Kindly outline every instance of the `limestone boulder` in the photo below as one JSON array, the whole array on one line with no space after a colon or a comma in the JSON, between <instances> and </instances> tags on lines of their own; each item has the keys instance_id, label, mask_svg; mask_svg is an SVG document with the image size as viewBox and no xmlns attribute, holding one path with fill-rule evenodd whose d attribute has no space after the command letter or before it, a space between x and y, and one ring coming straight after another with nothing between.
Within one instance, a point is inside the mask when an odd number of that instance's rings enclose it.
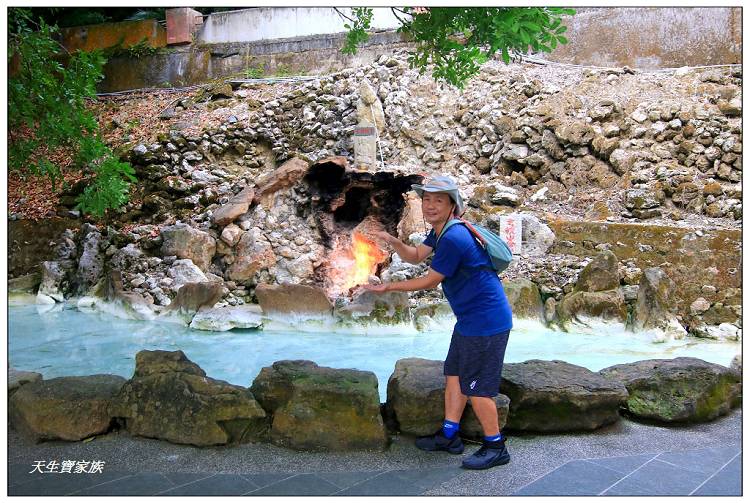
<instances>
[{"instance_id":1,"label":"limestone boulder","mask_svg":"<svg viewBox=\"0 0 750 503\"><path fill-rule=\"evenodd\" d=\"M444 418L445 377L443 373L443 361L414 358L397 360L393 374L389 378L387 392L387 400L384 414L393 421L399 432L418 436L432 434L440 427ZM477 439L483 438L483 430L469 402L461 419L460 430L462 437ZM498 413L498 425L501 430L505 426L508 414L509 400L507 396L500 394L495 397Z\"/></svg>"},{"instance_id":2,"label":"limestone boulder","mask_svg":"<svg viewBox=\"0 0 750 503\"><path fill-rule=\"evenodd\" d=\"M594 257L594 258L581 272L574 289L576 291L593 292L609 290L615 289L619 287L620 282L617 257L610 250L606 250Z\"/></svg>"},{"instance_id":3,"label":"limestone boulder","mask_svg":"<svg viewBox=\"0 0 750 503\"><path fill-rule=\"evenodd\" d=\"M189 325L191 329L209 331L221 332L235 329L248 329L259 328L263 326L262 315L262 311L258 305L248 304L244 305L209 309L205 308L200 309L193 317Z\"/></svg>"},{"instance_id":4,"label":"limestone boulder","mask_svg":"<svg viewBox=\"0 0 750 503\"><path fill-rule=\"evenodd\" d=\"M214 84L202 92L204 96L210 96L210 100L215 100L228 98L232 98L234 94L231 84L227 82Z\"/></svg>"},{"instance_id":5,"label":"limestone boulder","mask_svg":"<svg viewBox=\"0 0 750 503\"><path fill-rule=\"evenodd\" d=\"M612 366L601 370L600 374L609 379L619 381L628 389L629 395L625 407L628 413L639 418L670 423L677 422L705 422L726 414L741 402L741 374L735 370L695 358L682 357L673 359L656 359Z\"/></svg>"},{"instance_id":6,"label":"limestone boulder","mask_svg":"<svg viewBox=\"0 0 750 503\"><path fill-rule=\"evenodd\" d=\"M247 212L255 196L255 191L253 187L247 187L233 197L226 203L214 211L211 218L214 224L220 227L226 226L242 215Z\"/></svg>"},{"instance_id":7,"label":"limestone boulder","mask_svg":"<svg viewBox=\"0 0 750 503\"><path fill-rule=\"evenodd\" d=\"M553 432L592 430L616 422L619 418L619 408L629 396L624 385L582 367L561 361L529 360L521 363L508 363L504 365L500 390L510 398L507 428L520 431Z\"/></svg>"},{"instance_id":8,"label":"limestone boulder","mask_svg":"<svg viewBox=\"0 0 750 503\"><path fill-rule=\"evenodd\" d=\"M119 376L100 374L99 375L62 377L46 380L39 380L23 385L9 398L9 418L14 428L35 441L54 440L77 441L106 432L110 427L112 417L108 412L109 405L127 380Z\"/></svg>"},{"instance_id":9,"label":"limestone boulder","mask_svg":"<svg viewBox=\"0 0 750 503\"><path fill-rule=\"evenodd\" d=\"M489 183L484 183L476 186L471 197L467 200L469 205L477 208L487 205L493 205L510 206L515 207L520 205L522 201L522 194L517 190L500 182L493 182Z\"/></svg>"},{"instance_id":10,"label":"limestone boulder","mask_svg":"<svg viewBox=\"0 0 750 503\"><path fill-rule=\"evenodd\" d=\"M368 324L373 322L390 325L410 322L411 318L409 307L409 298L407 292L389 292L382 294L361 290L355 294L350 303L342 299L334 307L334 316L338 318L345 324Z\"/></svg>"},{"instance_id":11,"label":"limestone boulder","mask_svg":"<svg viewBox=\"0 0 750 503\"><path fill-rule=\"evenodd\" d=\"M40 272L34 272L14 278L8 278L8 293L36 293L37 290L42 280L42 276Z\"/></svg>"},{"instance_id":12,"label":"limestone boulder","mask_svg":"<svg viewBox=\"0 0 750 503\"><path fill-rule=\"evenodd\" d=\"M273 194L279 191L293 186L304 177L308 170L309 166L308 162L299 158L292 158L284 163L271 173L262 178L258 183L258 188L256 191L254 200L263 204L266 206Z\"/></svg>"},{"instance_id":13,"label":"limestone boulder","mask_svg":"<svg viewBox=\"0 0 750 503\"><path fill-rule=\"evenodd\" d=\"M124 290L121 270L110 270L92 289L93 300L97 307L101 310L122 318L142 320L153 320L156 315L153 309L153 304L137 293Z\"/></svg>"},{"instance_id":14,"label":"limestone boulder","mask_svg":"<svg viewBox=\"0 0 750 503\"><path fill-rule=\"evenodd\" d=\"M178 224L162 228L161 235L163 240L161 248L162 255L167 256L173 255L181 259L189 259L204 272L206 272L216 251L216 240L208 233L192 227L186 224Z\"/></svg>"},{"instance_id":15,"label":"limestone boulder","mask_svg":"<svg viewBox=\"0 0 750 503\"><path fill-rule=\"evenodd\" d=\"M277 445L302 450L331 451L356 450L384 450L387 445L387 437L380 411L377 377L374 373L351 369L336 369L319 366L313 362L304 360L284 360L263 368L252 384L251 391L271 418L270 439Z\"/></svg>"},{"instance_id":16,"label":"limestone boulder","mask_svg":"<svg viewBox=\"0 0 750 503\"><path fill-rule=\"evenodd\" d=\"M222 242L231 247L238 243L243 231L240 227L234 224L230 224L223 228L220 238Z\"/></svg>"},{"instance_id":17,"label":"limestone boulder","mask_svg":"<svg viewBox=\"0 0 750 503\"><path fill-rule=\"evenodd\" d=\"M539 290L536 284L527 279L520 278L510 281L504 281L503 286L504 290L512 309L513 317L531 319L543 321L543 305Z\"/></svg>"},{"instance_id":18,"label":"limestone boulder","mask_svg":"<svg viewBox=\"0 0 750 503\"><path fill-rule=\"evenodd\" d=\"M661 206L665 199L665 195L663 191L654 187L648 188L636 188L628 189L624 192L623 201L626 208L632 212L640 212L645 215L648 210L653 210Z\"/></svg>"},{"instance_id":19,"label":"limestone boulder","mask_svg":"<svg viewBox=\"0 0 750 503\"><path fill-rule=\"evenodd\" d=\"M234 261L227 271L227 279L234 281L243 282L252 279L255 274L261 270L270 268L277 262L277 258L270 243L258 232L250 231L242 234L236 248L235 257Z\"/></svg>"},{"instance_id":20,"label":"limestone boulder","mask_svg":"<svg viewBox=\"0 0 750 503\"><path fill-rule=\"evenodd\" d=\"M414 191L410 191L403 195L405 201L402 217L397 226L397 235L402 241L406 241L413 233L426 233L421 206L421 199Z\"/></svg>"},{"instance_id":21,"label":"limestone boulder","mask_svg":"<svg viewBox=\"0 0 750 503\"><path fill-rule=\"evenodd\" d=\"M623 294L619 289L599 292L573 292L564 296L557 306L557 319L565 326L570 323L582 327L591 326L593 320L610 321L625 324L628 314L627 305Z\"/></svg>"},{"instance_id":22,"label":"limestone boulder","mask_svg":"<svg viewBox=\"0 0 750 503\"><path fill-rule=\"evenodd\" d=\"M180 260L175 260L167 272L167 275L173 280L171 287L174 291L178 291L182 286L188 283L208 282L208 278L201 269L194 264L191 259L178 259Z\"/></svg>"},{"instance_id":23,"label":"limestone boulder","mask_svg":"<svg viewBox=\"0 0 750 503\"><path fill-rule=\"evenodd\" d=\"M136 365L133 377L125 383L110 405L110 414L124 421L127 431L134 435L160 439L175 443L201 446L240 443L265 439L267 428L266 414L248 389L208 377L200 367L188 359L182 351L142 350L136 356Z\"/></svg>"},{"instance_id":24,"label":"limestone boulder","mask_svg":"<svg viewBox=\"0 0 750 503\"><path fill-rule=\"evenodd\" d=\"M294 284L275 285L261 284L256 287L255 291L260 307L265 314L301 314L327 316L331 316L333 309L333 305L326 295L323 289L313 286Z\"/></svg>"},{"instance_id":25,"label":"limestone boulder","mask_svg":"<svg viewBox=\"0 0 750 503\"><path fill-rule=\"evenodd\" d=\"M42 374L35 372L24 371L12 368L8 368L8 397L12 396L20 387L26 384L42 380Z\"/></svg>"},{"instance_id":26,"label":"limestone boulder","mask_svg":"<svg viewBox=\"0 0 750 503\"><path fill-rule=\"evenodd\" d=\"M211 308L222 298L224 291L223 283L219 281L187 283L180 287L176 295L167 308L160 316L182 318L188 323L201 308Z\"/></svg>"},{"instance_id":27,"label":"limestone boulder","mask_svg":"<svg viewBox=\"0 0 750 503\"><path fill-rule=\"evenodd\" d=\"M674 298L675 284L663 270L657 267L644 269L639 285L638 295L635 308L634 325L635 330L645 330L653 328L661 328L668 324L675 316L676 303Z\"/></svg>"},{"instance_id":28,"label":"limestone boulder","mask_svg":"<svg viewBox=\"0 0 750 503\"><path fill-rule=\"evenodd\" d=\"M104 272L104 256L99 250L102 239L101 233L94 227L90 226L91 228L83 239L82 248L83 248L76 274L77 289L78 293L83 294L87 293L91 287L95 285Z\"/></svg>"},{"instance_id":29,"label":"limestone boulder","mask_svg":"<svg viewBox=\"0 0 750 503\"><path fill-rule=\"evenodd\" d=\"M65 280L66 272L58 261L46 261L42 263L42 273L41 282L37 293L40 303L48 303L44 297L50 298L57 302L64 302L64 295L62 289L62 285Z\"/></svg>"},{"instance_id":30,"label":"limestone boulder","mask_svg":"<svg viewBox=\"0 0 750 503\"><path fill-rule=\"evenodd\" d=\"M522 219L522 235L523 253L532 256L541 256L546 255L550 247L554 244L555 236L554 232L543 222L537 217L529 213L521 213Z\"/></svg>"},{"instance_id":31,"label":"limestone boulder","mask_svg":"<svg viewBox=\"0 0 750 503\"><path fill-rule=\"evenodd\" d=\"M634 164L639 159L637 153L617 148L612 151L609 157L609 161L614 171L619 175L623 175L631 170Z\"/></svg>"},{"instance_id":32,"label":"limestone boulder","mask_svg":"<svg viewBox=\"0 0 750 503\"><path fill-rule=\"evenodd\" d=\"M568 144L576 146L590 144L595 135L594 129L588 124L581 122L573 122L555 130L555 134L560 141L564 144Z\"/></svg>"}]
</instances>

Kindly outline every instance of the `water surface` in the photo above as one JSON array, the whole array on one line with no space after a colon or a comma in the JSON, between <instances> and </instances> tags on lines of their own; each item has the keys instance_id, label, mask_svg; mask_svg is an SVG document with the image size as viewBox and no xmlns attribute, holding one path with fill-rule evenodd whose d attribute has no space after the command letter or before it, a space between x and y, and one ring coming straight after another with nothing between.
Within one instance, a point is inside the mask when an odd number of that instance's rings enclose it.
<instances>
[{"instance_id":1,"label":"water surface","mask_svg":"<svg viewBox=\"0 0 750 503\"><path fill-rule=\"evenodd\" d=\"M309 359L322 366L373 371L378 377L381 401L385 401L387 381L398 359L410 357L444 360L452 333L450 319L427 332L419 332L410 327L388 328L370 327L360 333L307 324L294 329L234 330L227 332L196 331L176 324L124 320L107 314L80 312L72 305L40 314L34 305L12 306L8 308L8 356L10 368L40 372L46 378L103 373L132 377L136 353L142 349L181 350L211 377L248 388L263 367L284 359ZM602 329L596 334L554 332L540 325L516 322L516 328L511 332L505 362L521 362L529 359L562 360L597 371L611 365L647 359L690 356L727 366L741 349L741 343L690 338L662 343L652 343L647 336L622 331Z\"/></svg>"}]
</instances>

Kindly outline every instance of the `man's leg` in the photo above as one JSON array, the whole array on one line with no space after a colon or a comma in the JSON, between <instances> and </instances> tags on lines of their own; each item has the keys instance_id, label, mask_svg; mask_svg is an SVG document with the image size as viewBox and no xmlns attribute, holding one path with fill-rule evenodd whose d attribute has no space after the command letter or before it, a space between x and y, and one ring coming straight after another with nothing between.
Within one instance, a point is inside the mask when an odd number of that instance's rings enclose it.
<instances>
[{"instance_id":1,"label":"man's leg","mask_svg":"<svg viewBox=\"0 0 750 503\"><path fill-rule=\"evenodd\" d=\"M491 437L499 435L498 417L496 405L495 401L492 398L486 397L471 396L471 401L472 407L483 429L485 437Z\"/></svg>"},{"instance_id":2,"label":"man's leg","mask_svg":"<svg viewBox=\"0 0 750 503\"><path fill-rule=\"evenodd\" d=\"M468 397L461 392L459 380L459 376L446 375L445 402L445 418L450 421L457 423L459 423L468 399Z\"/></svg>"},{"instance_id":3,"label":"man's leg","mask_svg":"<svg viewBox=\"0 0 750 503\"><path fill-rule=\"evenodd\" d=\"M446 375L445 404L445 421L442 429L435 434L416 438L416 446L423 450L433 451L438 450L447 451L454 454L458 454L462 453L464 449L464 445L458 433L458 428L462 414L468 399L468 397L461 392L459 380L458 376L450 375Z\"/></svg>"}]
</instances>

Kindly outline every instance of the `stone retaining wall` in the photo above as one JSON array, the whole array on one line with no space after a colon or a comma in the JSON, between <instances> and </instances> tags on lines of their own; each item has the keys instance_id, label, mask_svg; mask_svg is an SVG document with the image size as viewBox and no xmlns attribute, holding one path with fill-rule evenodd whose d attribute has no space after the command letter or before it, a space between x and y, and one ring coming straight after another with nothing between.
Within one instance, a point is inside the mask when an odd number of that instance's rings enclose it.
<instances>
[{"instance_id":1,"label":"stone retaining wall","mask_svg":"<svg viewBox=\"0 0 750 503\"><path fill-rule=\"evenodd\" d=\"M136 355L136 369L130 380L110 375L63 377L47 380L15 381L8 386L15 391L9 402L10 426L35 440L79 440L106 433L118 425L134 435L166 440L175 443L203 446L267 441L298 450L337 451L386 449L389 441L386 423L394 429L390 433L428 434L442 422L443 362L413 358L399 360L389 381L387 404L378 404L378 383L374 373L353 369L332 369L304 360L283 360L262 369L248 389L210 378L181 351L143 350ZM560 361L531 360L506 365L499 394L496 398L499 426L516 431L557 432L594 430L617 421L621 411L638 418L668 423L705 422L726 414L741 403L741 375L738 371L694 358L679 358L671 360L649 360L607 368L598 373ZM471 407L467 407L462 422L463 437L480 438L482 433Z\"/></svg>"}]
</instances>

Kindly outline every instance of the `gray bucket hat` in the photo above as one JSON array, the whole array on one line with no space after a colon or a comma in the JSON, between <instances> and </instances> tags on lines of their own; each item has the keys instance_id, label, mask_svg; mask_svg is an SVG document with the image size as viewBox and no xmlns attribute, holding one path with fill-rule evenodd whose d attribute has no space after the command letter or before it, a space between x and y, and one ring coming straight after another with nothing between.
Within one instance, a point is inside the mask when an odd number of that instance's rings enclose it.
<instances>
[{"instance_id":1,"label":"gray bucket hat","mask_svg":"<svg viewBox=\"0 0 750 503\"><path fill-rule=\"evenodd\" d=\"M447 193L456 204L456 214L459 215L463 214L464 210L464 204L456 184L450 177L444 176L436 176L427 179L421 184L412 184L411 187L419 196L421 198L424 192Z\"/></svg>"}]
</instances>

